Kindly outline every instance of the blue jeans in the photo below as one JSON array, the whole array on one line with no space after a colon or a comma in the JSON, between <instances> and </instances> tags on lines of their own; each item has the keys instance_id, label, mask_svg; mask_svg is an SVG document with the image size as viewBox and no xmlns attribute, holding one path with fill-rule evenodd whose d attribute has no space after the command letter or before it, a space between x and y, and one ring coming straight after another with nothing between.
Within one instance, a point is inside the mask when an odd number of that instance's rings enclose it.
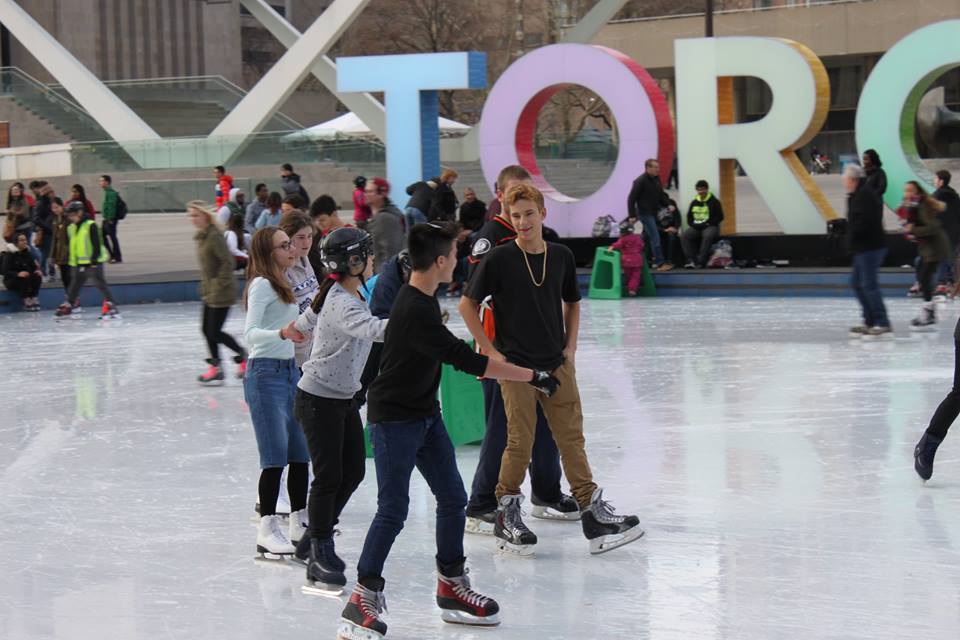
<instances>
[{"instance_id":1,"label":"blue jeans","mask_svg":"<svg viewBox=\"0 0 960 640\"><path fill-rule=\"evenodd\" d=\"M427 222L427 218L425 214L416 208L408 206L405 210L404 217L406 227L406 231L408 234L414 225L418 223L423 223Z\"/></svg>"},{"instance_id":2,"label":"blue jeans","mask_svg":"<svg viewBox=\"0 0 960 640\"><path fill-rule=\"evenodd\" d=\"M398 534L402 529L408 512L410 479L415 466L428 484L436 499L436 530L437 562L442 565L454 564L463 560L463 540L467 497L456 462L454 448L446 430L441 414L422 419L371 424L369 431L374 453L378 487L378 500L377 511L368 531L358 565L358 578L381 577L386 559Z\"/></svg>"},{"instance_id":3,"label":"blue jeans","mask_svg":"<svg viewBox=\"0 0 960 640\"><path fill-rule=\"evenodd\" d=\"M507 420L499 383L495 380L483 379L482 384L486 414L486 429L472 486L468 510L471 515L486 513L497 509L495 491L499 476L502 457L507 444ZM533 496L544 502L551 503L559 502L562 496L560 483L561 469L558 450L541 408L538 403L536 432L529 469Z\"/></svg>"},{"instance_id":4,"label":"blue jeans","mask_svg":"<svg viewBox=\"0 0 960 640\"><path fill-rule=\"evenodd\" d=\"M853 253L851 284L862 307L864 324L869 327L877 326L889 328L890 324L878 283L878 273L887 253L886 248L872 250Z\"/></svg>"},{"instance_id":5,"label":"blue jeans","mask_svg":"<svg viewBox=\"0 0 960 640\"><path fill-rule=\"evenodd\" d=\"M304 434L293 414L294 400L300 375L294 359L255 358L248 360L243 382L244 396L249 408L259 452L261 469L287 466L288 463L310 463L310 458Z\"/></svg>"},{"instance_id":6,"label":"blue jeans","mask_svg":"<svg viewBox=\"0 0 960 640\"><path fill-rule=\"evenodd\" d=\"M643 226L643 230L646 246L650 247L654 267L662 265L665 260L660 242L659 231L655 215L643 214L639 214L639 220Z\"/></svg>"}]
</instances>

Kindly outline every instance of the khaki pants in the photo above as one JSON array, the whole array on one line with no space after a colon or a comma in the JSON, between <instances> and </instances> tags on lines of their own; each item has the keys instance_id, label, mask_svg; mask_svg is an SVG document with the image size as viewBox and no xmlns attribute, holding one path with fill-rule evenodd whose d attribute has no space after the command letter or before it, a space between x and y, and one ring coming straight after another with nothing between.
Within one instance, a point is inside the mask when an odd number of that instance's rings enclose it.
<instances>
[{"instance_id":1,"label":"khaki pants","mask_svg":"<svg viewBox=\"0 0 960 640\"><path fill-rule=\"evenodd\" d=\"M536 402L540 403L559 451L562 465L573 494L582 510L589 505L596 486L592 479L592 475L585 451L581 403L573 366L566 362L552 373L561 383L554 396L548 398L528 383L509 381L500 381L507 422L507 444L503 454L496 494L498 500L504 495L519 494L531 458L537 423Z\"/></svg>"}]
</instances>

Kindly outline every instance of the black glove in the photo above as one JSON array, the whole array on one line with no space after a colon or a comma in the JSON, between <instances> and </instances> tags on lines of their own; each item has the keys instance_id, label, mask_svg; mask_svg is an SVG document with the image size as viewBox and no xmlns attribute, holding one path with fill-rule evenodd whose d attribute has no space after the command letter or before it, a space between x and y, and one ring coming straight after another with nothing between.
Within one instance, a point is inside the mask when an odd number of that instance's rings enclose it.
<instances>
[{"instance_id":1,"label":"black glove","mask_svg":"<svg viewBox=\"0 0 960 640\"><path fill-rule=\"evenodd\" d=\"M534 370L532 379L528 383L544 394L548 398L554 394L560 385L559 380L548 371L540 370Z\"/></svg>"}]
</instances>

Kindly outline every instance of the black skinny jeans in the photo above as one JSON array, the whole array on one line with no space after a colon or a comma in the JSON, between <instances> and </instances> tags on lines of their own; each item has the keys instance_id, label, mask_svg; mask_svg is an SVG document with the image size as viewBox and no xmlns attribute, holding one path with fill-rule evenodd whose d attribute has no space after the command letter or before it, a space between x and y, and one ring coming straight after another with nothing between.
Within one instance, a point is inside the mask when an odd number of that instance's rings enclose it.
<instances>
[{"instance_id":1,"label":"black skinny jeans","mask_svg":"<svg viewBox=\"0 0 960 640\"><path fill-rule=\"evenodd\" d=\"M357 404L354 399L344 400L319 397L298 389L294 404L294 415L304 432L311 458L315 477L310 487L308 505L310 536L316 539L325 539L332 536L333 530L346 503L364 478L366 462L363 430Z\"/></svg>"},{"instance_id":2,"label":"black skinny jeans","mask_svg":"<svg viewBox=\"0 0 960 640\"><path fill-rule=\"evenodd\" d=\"M223 327L231 307L210 307L204 304L203 308L202 331L205 337L211 357L215 361L219 362L219 344L223 344L241 357L244 353L242 348L233 337L223 331Z\"/></svg>"},{"instance_id":3,"label":"black skinny jeans","mask_svg":"<svg viewBox=\"0 0 960 640\"><path fill-rule=\"evenodd\" d=\"M926 431L930 435L942 440L946 435L950 427L960 413L960 319L954 333L955 343L955 354L953 386L951 390L937 408Z\"/></svg>"},{"instance_id":4,"label":"black skinny jeans","mask_svg":"<svg viewBox=\"0 0 960 640\"><path fill-rule=\"evenodd\" d=\"M917 279L920 286L923 298L926 302L930 302L934 293L935 283L935 279L939 266L939 262L935 261L927 262L923 260L917 268Z\"/></svg>"}]
</instances>

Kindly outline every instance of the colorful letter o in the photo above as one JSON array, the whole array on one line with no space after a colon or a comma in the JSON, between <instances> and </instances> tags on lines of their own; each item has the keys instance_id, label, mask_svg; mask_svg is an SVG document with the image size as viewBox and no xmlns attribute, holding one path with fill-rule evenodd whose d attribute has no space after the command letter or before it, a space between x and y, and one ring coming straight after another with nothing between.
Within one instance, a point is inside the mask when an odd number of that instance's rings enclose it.
<instances>
[{"instance_id":1,"label":"colorful letter o","mask_svg":"<svg viewBox=\"0 0 960 640\"><path fill-rule=\"evenodd\" d=\"M506 165L521 164L531 173L535 185L542 190L547 201L548 219L546 223L562 236L588 236L597 217L610 214L619 219L626 216L626 201L633 180L644 171L644 162L650 158L658 159L663 170L668 172L673 160L674 134L672 121L666 100L653 78L638 64L620 52L596 45L558 44L537 49L518 60L502 74L490 92L480 120L479 143L482 169L489 184L493 184L500 170ZM550 97L570 84L581 85L592 90L605 100L617 121L619 137L619 152L613 171L604 185L591 195L579 200L560 193L547 182L537 165L534 144L537 114Z\"/></svg>"},{"instance_id":2,"label":"colorful letter o","mask_svg":"<svg viewBox=\"0 0 960 640\"><path fill-rule=\"evenodd\" d=\"M919 102L930 86L939 76L960 64L960 20L948 20L923 27L896 43L878 62L865 84L858 103L856 119L856 144L861 156L866 149L875 148L883 161L889 185L884 197L885 203L894 210L901 202L903 184L910 180L919 180L932 190L932 172L925 166L918 153L915 141L915 123Z\"/></svg>"}]
</instances>

